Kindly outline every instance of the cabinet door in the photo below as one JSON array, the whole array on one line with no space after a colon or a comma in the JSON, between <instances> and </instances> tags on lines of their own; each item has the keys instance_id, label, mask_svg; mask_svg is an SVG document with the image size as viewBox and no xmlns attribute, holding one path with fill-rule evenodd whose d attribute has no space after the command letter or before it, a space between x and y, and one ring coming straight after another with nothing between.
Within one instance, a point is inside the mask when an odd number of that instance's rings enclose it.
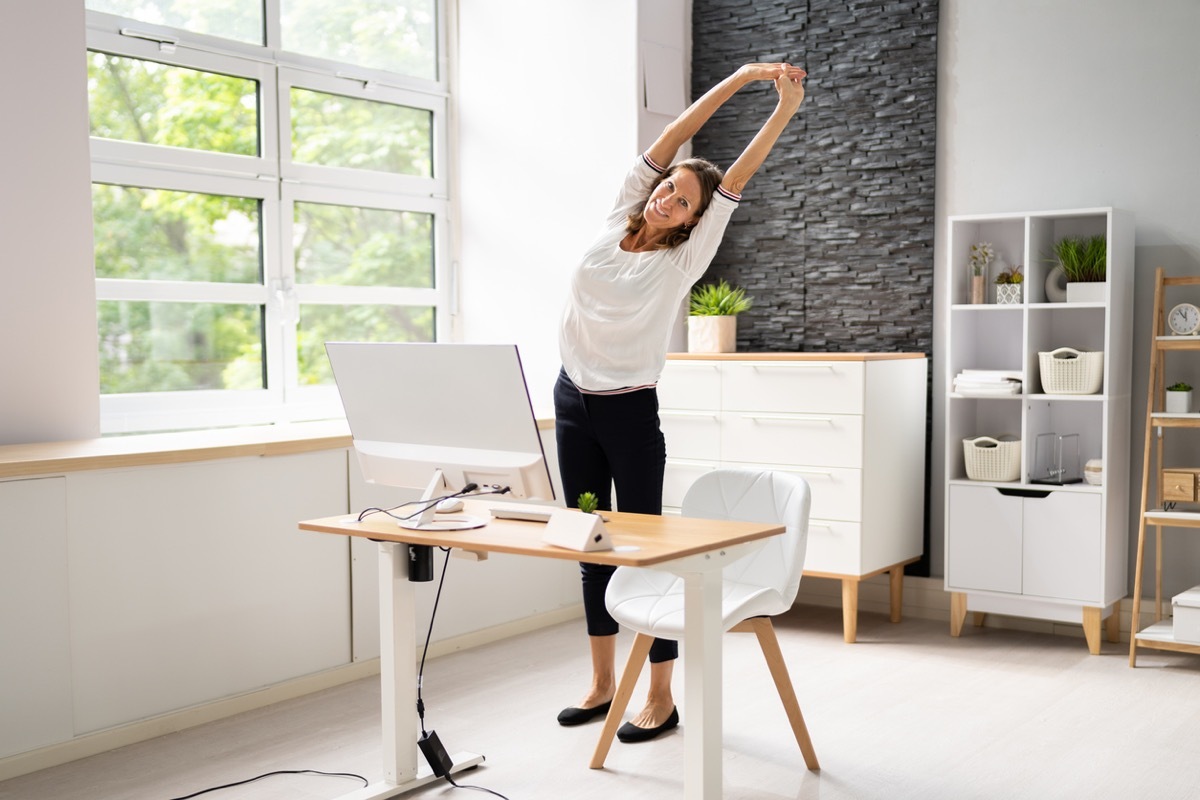
<instances>
[{"instance_id":1,"label":"cabinet door","mask_svg":"<svg viewBox=\"0 0 1200 800\"><path fill-rule=\"evenodd\" d=\"M947 588L959 591L992 591L1019 594L1022 590L1022 532L1023 498L1003 495L995 487L952 485L949 490L949 518L947 526Z\"/></svg>"},{"instance_id":2,"label":"cabinet door","mask_svg":"<svg viewBox=\"0 0 1200 800\"><path fill-rule=\"evenodd\" d=\"M1023 549L1023 591L1024 595L1076 600L1102 605L1100 560L1104 537L1101 525L1101 498L1099 494L1059 491L1042 498L1026 498L1023 513L1024 544Z\"/></svg>"}]
</instances>

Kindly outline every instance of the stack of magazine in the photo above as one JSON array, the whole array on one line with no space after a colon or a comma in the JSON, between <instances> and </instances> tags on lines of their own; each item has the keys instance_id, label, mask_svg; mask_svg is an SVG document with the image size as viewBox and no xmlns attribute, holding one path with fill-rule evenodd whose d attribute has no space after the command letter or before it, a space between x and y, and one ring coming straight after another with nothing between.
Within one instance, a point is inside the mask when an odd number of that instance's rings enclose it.
<instances>
[{"instance_id":1,"label":"stack of magazine","mask_svg":"<svg viewBox=\"0 0 1200 800\"><path fill-rule=\"evenodd\" d=\"M963 369L954 379L953 391L957 394L971 396L1017 395L1022 392L1022 375L1020 371L971 369Z\"/></svg>"}]
</instances>

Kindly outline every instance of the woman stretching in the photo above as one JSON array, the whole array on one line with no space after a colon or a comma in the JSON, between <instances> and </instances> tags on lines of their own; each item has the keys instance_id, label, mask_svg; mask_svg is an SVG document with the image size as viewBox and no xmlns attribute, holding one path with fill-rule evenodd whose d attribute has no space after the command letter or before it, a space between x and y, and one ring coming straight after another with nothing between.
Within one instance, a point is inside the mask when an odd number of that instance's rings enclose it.
<instances>
[{"instance_id":1,"label":"woman stretching","mask_svg":"<svg viewBox=\"0 0 1200 800\"><path fill-rule=\"evenodd\" d=\"M620 511L660 515L666 453L659 422L656 383L664 365L672 327L682 303L713 259L744 186L761 165L803 100L805 70L784 64L746 64L703 95L668 126L628 173L603 232L575 268L560 333L561 370L554 390L556 436L564 498L572 506L582 491L596 494L600 509L611 510L613 485ZM726 172L704 159L691 158L669 167L677 152L739 88L758 80L774 81L777 97L775 108L757 134ZM615 690L614 660L618 625L605 608L605 592L614 567L583 563L581 567L585 613L593 673L591 686L577 704L558 714L561 725L578 725L607 713ZM624 742L649 740L677 725L679 718L672 696L671 679L678 648L676 641L656 639L650 651L650 687L645 707L616 734Z\"/></svg>"}]
</instances>

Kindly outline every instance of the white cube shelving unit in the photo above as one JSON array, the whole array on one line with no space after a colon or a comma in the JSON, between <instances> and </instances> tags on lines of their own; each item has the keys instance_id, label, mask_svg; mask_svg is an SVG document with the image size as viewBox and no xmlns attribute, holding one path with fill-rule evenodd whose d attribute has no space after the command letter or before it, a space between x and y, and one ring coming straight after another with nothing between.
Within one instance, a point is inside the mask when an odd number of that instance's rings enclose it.
<instances>
[{"instance_id":1,"label":"white cube shelving unit","mask_svg":"<svg viewBox=\"0 0 1200 800\"><path fill-rule=\"evenodd\" d=\"M1115 641L1120 604L1127 587L1129 438L1134 242L1132 215L1112 207L1044 212L950 217L948 228L948 294L938 304L948 315L942 347L947 354L941 389L945 394L945 588L952 593L951 634L960 635L968 611L1082 623L1091 653L1099 653L1101 622L1107 618L1108 638ZM1086 302L1051 302L1046 295L1053 243L1066 236L1084 237L1106 235L1108 259L1104 298ZM1023 303L1007 305L970 303L969 246L988 241L1007 263L1024 265ZM1051 394L1043 387L1038 355L1061 347L1103 352L1103 382L1096 394ZM1079 474L1089 459L1103 460L1103 484L1033 482L1036 439L1046 433L1079 434ZM962 440L983 435L1007 435L1020 437L1020 475L1012 482L969 480ZM1022 377L1021 394L989 396L955 394L954 379L964 369L1012 371ZM990 299L994 274L987 277Z\"/></svg>"}]
</instances>

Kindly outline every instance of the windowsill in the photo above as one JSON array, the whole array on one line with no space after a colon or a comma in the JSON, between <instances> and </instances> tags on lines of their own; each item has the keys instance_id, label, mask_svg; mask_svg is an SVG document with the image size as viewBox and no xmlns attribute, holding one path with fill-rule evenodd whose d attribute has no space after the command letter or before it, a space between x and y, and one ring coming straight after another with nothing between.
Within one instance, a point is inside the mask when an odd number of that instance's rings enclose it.
<instances>
[{"instance_id":1,"label":"windowsill","mask_svg":"<svg viewBox=\"0 0 1200 800\"><path fill-rule=\"evenodd\" d=\"M0 447L0 479L67 473L76 471L185 463L239 457L284 455L351 447L352 441L348 426L343 419L325 421L124 436L72 441L6 445ZM538 419L538 430L553 429L553 420Z\"/></svg>"}]
</instances>

